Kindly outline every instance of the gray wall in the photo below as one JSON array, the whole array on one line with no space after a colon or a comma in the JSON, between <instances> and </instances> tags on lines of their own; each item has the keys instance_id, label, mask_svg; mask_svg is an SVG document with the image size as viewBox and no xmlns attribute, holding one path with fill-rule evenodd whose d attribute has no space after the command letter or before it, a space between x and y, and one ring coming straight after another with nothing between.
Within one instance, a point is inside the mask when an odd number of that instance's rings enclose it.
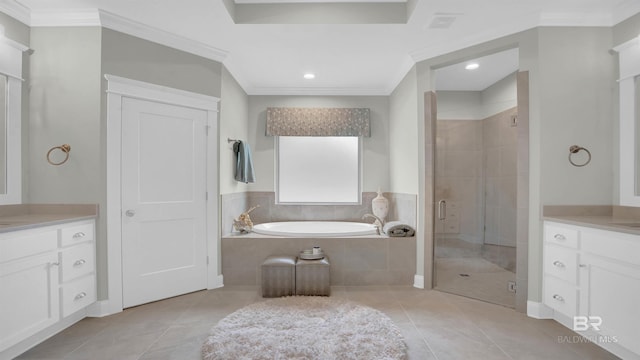
<instances>
[{"instance_id":1,"label":"gray wall","mask_svg":"<svg viewBox=\"0 0 640 360\"><path fill-rule=\"evenodd\" d=\"M541 133L539 139L531 139L540 143L540 202L545 205L554 204L602 204L609 205L613 203L613 179L611 166L613 153L613 124L617 121L612 115L614 104L613 91L616 86L615 65L617 59L608 52L612 45L612 36L610 28L540 28L539 33L539 73L537 77L541 104L540 112ZM583 168L573 167L568 161L568 149L573 143L590 149L593 156L591 163Z\"/></svg>"},{"instance_id":2,"label":"gray wall","mask_svg":"<svg viewBox=\"0 0 640 360\"><path fill-rule=\"evenodd\" d=\"M31 30L31 46L35 51L31 57L29 137L30 145L28 184L28 197L25 202L32 203L98 203L100 199L102 180L100 138L100 35L101 31L99 27L57 27L53 28L39 27ZM70 144L71 150L69 159L64 165L54 166L47 163L46 154L49 149L64 144Z\"/></svg>"},{"instance_id":3,"label":"gray wall","mask_svg":"<svg viewBox=\"0 0 640 360\"><path fill-rule=\"evenodd\" d=\"M249 125L248 140L253 152L254 167L256 174L256 182L248 187L253 191L275 191L275 137L265 135L266 117L266 107L334 107L357 108L370 108L371 120L371 137L364 137L363 172L363 192L370 191L376 191L378 187L385 193L389 188L389 98L385 96L249 96ZM224 150L221 156L226 156Z\"/></svg>"},{"instance_id":4,"label":"gray wall","mask_svg":"<svg viewBox=\"0 0 640 360\"><path fill-rule=\"evenodd\" d=\"M389 96L389 111L390 115L389 124L389 162L390 191L417 195L422 193L420 186L420 174L424 173L424 168L421 164L420 152L421 148L418 135L422 124L416 121L420 115L419 107L423 103L419 101L418 90L417 68L413 66ZM424 277L424 226L417 222L416 227L416 275ZM415 210L418 220L425 216L419 212L423 207L418 206Z\"/></svg>"},{"instance_id":5,"label":"gray wall","mask_svg":"<svg viewBox=\"0 0 640 360\"><path fill-rule=\"evenodd\" d=\"M219 158L220 156L219 167L220 195L246 191L251 186L234 180L235 170L235 154L233 151L233 143L228 143L227 138L235 139L245 141L248 139L248 112L249 108L248 101L248 96L226 68L223 67L222 76L222 93L219 118Z\"/></svg>"},{"instance_id":6,"label":"gray wall","mask_svg":"<svg viewBox=\"0 0 640 360\"><path fill-rule=\"evenodd\" d=\"M125 34L105 28L102 32L102 73L110 74L193 92L220 98L221 90L222 64L218 62Z\"/></svg>"},{"instance_id":7,"label":"gray wall","mask_svg":"<svg viewBox=\"0 0 640 360\"><path fill-rule=\"evenodd\" d=\"M389 155L390 191L401 193L415 194L419 193L418 182L418 143L416 135L418 128L416 122L418 104L417 97L416 69L413 67L394 90L389 98Z\"/></svg>"}]
</instances>

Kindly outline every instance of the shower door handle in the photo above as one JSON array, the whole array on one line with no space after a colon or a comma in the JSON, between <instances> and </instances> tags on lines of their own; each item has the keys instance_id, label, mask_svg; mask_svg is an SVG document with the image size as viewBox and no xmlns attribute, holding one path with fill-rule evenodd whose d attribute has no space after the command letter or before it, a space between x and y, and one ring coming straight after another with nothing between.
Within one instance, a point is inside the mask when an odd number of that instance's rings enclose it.
<instances>
[{"instance_id":1,"label":"shower door handle","mask_svg":"<svg viewBox=\"0 0 640 360\"><path fill-rule=\"evenodd\" d=\"M446 201L444 200L440 200L438 204L438 219L441 220L445 220L446 216Z\"/></svg>"}]
</instances>

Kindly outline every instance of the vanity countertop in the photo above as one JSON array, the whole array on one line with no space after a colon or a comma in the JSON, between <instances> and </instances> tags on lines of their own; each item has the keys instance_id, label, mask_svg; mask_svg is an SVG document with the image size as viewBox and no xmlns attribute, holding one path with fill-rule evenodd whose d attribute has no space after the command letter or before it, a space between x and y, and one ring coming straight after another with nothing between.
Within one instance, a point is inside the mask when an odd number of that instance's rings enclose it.
<instances>
[{"instance_id":1,"label":"vanity countertop","mask_svg":"<svg viewBox=\"0 0 640 360\"><path fill-rule=\"evenodd\" d=\"M610 231L626 233L636 235L640 235L640 217L637 215L640 209L616 206L544 206L542 219L546 221L552 221L572 225L581 226Z\"/></svg>"},{"instance_id":2,"label":"vanity countertop","mask_svg":"<svg viewBox=\"0 0 640 360\"><path fill-rule=\"evenodd\" d=\"M543 220L556 222L599 229L603 230L627 233L636 235L640 235L640 220L626 219L617 219L610 216L544 216Z\"/></svg>"},{"instance_id":3,"label":"vanity countertop","mask_svg":"<svg viewBox=\"0 0 640 360\"><path fill-rule=\"evenodd\" d=\"M91 204L82 204L78 205L72 204L20 204L18 205L6 205L0 206L0 233L11 232L11 231L24 230L82 220L93 219L98 215L98 206Z\"/></svg>"}]
</instances>

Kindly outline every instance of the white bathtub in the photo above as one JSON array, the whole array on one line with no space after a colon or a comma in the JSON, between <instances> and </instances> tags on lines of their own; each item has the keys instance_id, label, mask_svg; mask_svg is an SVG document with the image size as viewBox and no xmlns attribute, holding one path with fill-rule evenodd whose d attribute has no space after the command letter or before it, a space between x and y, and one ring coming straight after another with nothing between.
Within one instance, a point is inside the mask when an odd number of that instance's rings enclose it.
<instances>
[{"instance_id":1,"label":"white bathtub","mask_svg":"<svg viewBox=\"0 0 640 360\"><path fill-rule=\"evenodd\" d=\"M291 237L328 237L351 236L376 235L378 234L377 228L373 225L368 223L331 221L289 221L285 222L277 222L258 224L253 226L253 232L260 234L267 235Z\"/></svg>"}]
</instances>

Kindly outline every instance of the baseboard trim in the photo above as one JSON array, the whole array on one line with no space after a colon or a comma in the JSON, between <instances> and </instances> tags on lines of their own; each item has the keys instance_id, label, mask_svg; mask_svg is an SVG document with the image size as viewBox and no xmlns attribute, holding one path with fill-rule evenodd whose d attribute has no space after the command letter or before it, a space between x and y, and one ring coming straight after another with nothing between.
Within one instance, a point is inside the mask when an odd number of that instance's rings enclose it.
<instances>
[{"instance_id":1,"label":"baseboard trim","mask_svg":"<svg viewBox=\"0 0 640 360\"><path fill-rule=\"evenodd\" d=\"M213 280L213 282L209 284L208 290L224 287L224 282L223 275L217 275Z\"/></svg>"},{"instance_id":2,"label":"baseboard trim","mask_svg":"<svg viewBox=\"0 0 640 360\"><path fill-rule=\"evenodd\" d=\"M527 316L538 319L554 319L554 311L550 308L542 303L538 302L531 301L527 301Z\"/></svg>"},{"instance_id":3,"label":"baseboard trim","mask_svg":"<svg viewBox=\"0 0 640 360\"><path fill-rule=\"evenodd\" d=\"M424 276L420 275L414 275L414 282L413 287L422 289L426 288L424 286Z\"/></svg>"},{"instance_id":4,"label":"baseboard trim","mask_svg":"<svg viewBox=\"0 0 640 360\"><path fill-rule=\"evenodd\" d=\"M104 317L115 313L110 309L111 305L109 300L99 300L87 308L87 316L92 317ZM118 312L122 311L121 308Z\"/></svg>"}]
</instances>

